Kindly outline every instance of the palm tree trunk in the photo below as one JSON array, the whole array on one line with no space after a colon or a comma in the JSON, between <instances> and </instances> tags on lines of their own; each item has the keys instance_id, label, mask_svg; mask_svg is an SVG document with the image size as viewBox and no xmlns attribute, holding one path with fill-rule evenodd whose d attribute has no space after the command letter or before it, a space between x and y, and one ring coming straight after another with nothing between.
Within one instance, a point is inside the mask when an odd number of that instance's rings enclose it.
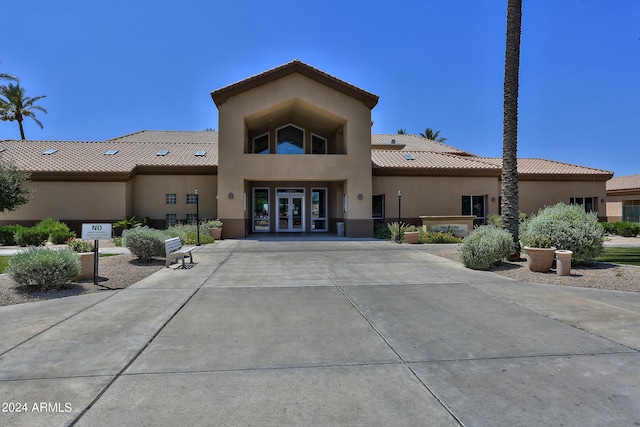
<instances>
[{"instance_id":1,"label":"palm tree trunk","mask_svg":"<svg viewBox=\"0 0 640 427\"><path fill-rule=\"evenodd\" d=\"M501 181L501 187L502 197L501 204L503 228L511 233L514 243L514 251L509 260L520 259L519 226L518 186L517 157L518 104L520 45L522 13L522 0L508 0L505 63L504 90L503 144L503 163Z\"/></svg>"},{"instance_id":2,"label":"palm tree trunk","mask_svg":"<svg viewBox=\"0 0 640 427\"><path fill-rule=\"evenodd\" d=\"M23 126L22 121L21 119L16 120L18 121L21 138L21 140L26 140Z\"/></svg>"}]
</instances>

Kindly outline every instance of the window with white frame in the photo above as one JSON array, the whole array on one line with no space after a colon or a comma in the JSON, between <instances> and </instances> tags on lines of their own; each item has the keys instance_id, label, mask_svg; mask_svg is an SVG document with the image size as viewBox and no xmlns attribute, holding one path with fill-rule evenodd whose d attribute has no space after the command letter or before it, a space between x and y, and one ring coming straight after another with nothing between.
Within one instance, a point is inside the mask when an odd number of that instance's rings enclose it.
<instances>
[{"instance_id":1,"label":"window with white frame","mask_svg":"<svg viewBox=\"0 0 640 427\"><path fill-rule=\"evenodd\" d=\"M304 154L304 130L296 126L289 124L276 130L276 154Z\"/></svg>"},{"instance_id":2,"label":"window with white frame","mask_svg":"<svg viewBox=\"0 0 640 427\"><path fill-rule=\"evenodd\" d=\"M167 193L166 196L166 204L177 204L177 195L173 193Z\"/></svg>"},{"instance_id":3,"label":"window with white frame","mask_svg":"<svg viewBox=\"0 0 640 427\"><path fill-rule=\"evenodd\" d=\"M475 215L476 217L475 222L477 223L484 222L486 214L485 207L485 202L486 196L482 195L462 195L462 215Z\"/></svg>"},{"instance_id":4,"label":"window with white frame","mask_svg":"<svg viewBox=\"0 0 640 427\"><path fill-rule=\"evenodd\" d=\"M327 202L327 188L313 188L311 192L312 213L311 224L311 231L328 231Z\"/></svg>"},{"instance_id":5,"label":"window with white frame","mask_svg":"<svg viewBox=\"0 0 640 427\"><path fill-rule=\"evenodd\" d=\"M255 137L252 142L253 144L252 153L257 154L270 154L269 143L269 133L265 133L265 134Z\"/></svg>"},{"instance_id":6,"label":"window with white frame","mask_svg":"<svg viewBox=\"0 0 640 427\"><path fill-rule=\"evenodd\" d=\"M166 223L167 227L174 225L177 223L177 214L173 214L166 214Z\"/></svg>"},{"instance_id":7,"label":"window with white frame","mask_svg":"<svg viewBox=\"0 0 640 427\"><path fill-rule=\"evenodd\" d=\"M186 195L186 203L189 204L196 204L197 202L197 198L196 194L192 193Z\"/></svg>"},{"instance_id":8,"label":"window with white frame","mask_svg":"<svg viewBox=\"0 0 640 427\"><path fill-rule=\"evenodd\" d=\"M326 139L315 134L311 134L311 153L314 154L327 154L327 141Z\"/></svg>"}]
</instances>

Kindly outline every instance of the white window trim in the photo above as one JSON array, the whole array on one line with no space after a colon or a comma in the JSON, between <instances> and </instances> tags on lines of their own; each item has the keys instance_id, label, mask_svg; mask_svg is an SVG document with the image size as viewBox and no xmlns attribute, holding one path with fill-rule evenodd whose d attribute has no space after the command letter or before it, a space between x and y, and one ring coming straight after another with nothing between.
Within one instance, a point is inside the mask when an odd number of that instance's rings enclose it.
<instances>
[{"instance_id":1,"label":"white window trim","mask_svg":"<svg viewBox=\"0 0 640 427\"><path fill-rule=\"evenodd\" d=\"M305 154L307 153L305 140L305 133L306 133L305 129L298 126L292 123L289 123L285 125L275 129L275 154L279 154L278 151L279 140L278 135L279 130L283 129L287 127L291 126L302 131L302 135L303 153L301 154Z\"/></svg>"},{"instance_id":2,"label":"white window trim","mask_svg":"<svg viewBox=\"0 0 640 427\"><path fill-rule=\"evenodd\" d=\"M311 215L310 219L311 223L315 220L325 220L325 229L317 229L311 228L310 232L327 232L329 227L328 220L328 214L329 210L328 205L329 200L328 195L329 195L327 187L315 187L311 189L310 197L311 209ZM313 192L319 190L324 191L325 195L325 216L323 217L313 218Z\"/></svg>"},{"instance_id":3,"label":"white window trim","mask_svg":"<svg viewBox=\"0 0 640 427\"><path fill-rule=\"evenodd\" d=\"M254 154L269 154L271 153L270 146L270 136L269 132L267 132L253 138L252 141L252 148L251 153ZM265 136L266 135L267 137L267 151L265 152L260 153L256 153L256 140Z\"/></svg>"},{"instance_id":4,"label":"white window trim","mask_svg":"<svg viewBox=\"0 0 640 427\"><path fill-rule=\"evenodd\" d=\"M263 233L269 233L271 229L271 221L273 213L271 211L271 192L269 187L254 187L252 190L252 232ZM267 190L267 195L268 213L269 211L267 230L256 230L255 226L255 222L257 219L255 216L256 190Z\"/></svg>"},{"instance_id":5,"label":"white window trim","mask_svg":"<svg viewBox=\"0 0 640 427\"><path fill-rule=\"evenodd\" d=\"M328 142L327 138L326 138L314 133L311 133L310 148L309 152L310 154L314 154L313 151L313 137L315 137L324 140L325 144L324 143L325 152L321 154L327 154L328 150Z\"/></svg>"}]
</instances>

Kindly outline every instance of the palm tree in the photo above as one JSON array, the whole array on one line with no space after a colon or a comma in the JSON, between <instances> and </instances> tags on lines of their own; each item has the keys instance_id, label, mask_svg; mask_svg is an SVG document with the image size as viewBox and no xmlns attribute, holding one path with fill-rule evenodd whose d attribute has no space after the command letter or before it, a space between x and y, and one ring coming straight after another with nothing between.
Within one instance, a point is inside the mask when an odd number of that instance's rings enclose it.
<instances>
[{"instance_id":1,"label":"palm tree","mask_svg":"<svg viewBox=\"0 0 640 427\"><path fill-rule=\"evenodd\" d=\"M447 140L447 138L442 137L438 138L440 133L440 130L434 132L431 128L426 128L424 133L421 133L420 136L424 138L438 142L443 142Z\"/></svg>"},{"instance_id":2,"label":"palm tree","mask_svg":"<svg viewBox=\"0 0 640 427\"><path fill-rule=\"evenodd\" d=\"M0 86L0 118L4 121L17 121L19 125L21 139L26 140L22 122L25 117L30 117L43 129L43 125L35 116L34 109L46 113L48 112L45 108L35 103L47 96L25 97L25 89L18 84L15 85L10 83L7 85Z\"/></svg>"},{"instance_id":3,"label":"palm tree","mask_svg":"<svg viewBox=\"0 0 640 427\"><path fill-rule=\"evenodd\" d=\"M520 47L522 12L522 0L507 0L507 9L506 41L505 62L504 87L503 145L503 153L501 183L501 199L502 223L504 228L511 233L514 243L514 251L508 259L515 260L520 258L519 227L518 185L517 156L518 100L520 53Z\"/></svg>"},{"instance_id":4,"label":"palm tree","mask_svg":"<svg viewBox=\"0 0 640 427\"><path fill-rule=\"evenodd\" d=\"M7 80L18 81L18 78L12 75L4 73L0 73L0 80Z\"/></svg>"},{"instance_id":5,"label":"palm tree","mask_svg":"<svg viewBox=\"0 0 640 427\"><path fill-rule=\"evenodd\" d=\"M407 133L406 130L407 129L401 128L403 129L398 129L397 134L405 134Z\"/></svg>"}]
</instances>

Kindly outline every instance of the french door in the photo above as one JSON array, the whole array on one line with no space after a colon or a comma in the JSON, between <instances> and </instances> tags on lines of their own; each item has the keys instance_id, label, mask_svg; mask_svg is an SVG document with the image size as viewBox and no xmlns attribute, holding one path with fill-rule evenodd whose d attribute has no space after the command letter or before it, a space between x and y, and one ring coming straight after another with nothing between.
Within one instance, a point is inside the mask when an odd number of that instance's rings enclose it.
<instances>
[{"instance_id":1,"label":"french door","mask_svg":"<svg viewBox=\"0 0 640 427\"><path fill-rule=\"evenodd\" d=\"M278 189L277 194L278 220L276 224L276 232L304 232L305 228L304 189Z\"/></svg>"}]
</instances>

